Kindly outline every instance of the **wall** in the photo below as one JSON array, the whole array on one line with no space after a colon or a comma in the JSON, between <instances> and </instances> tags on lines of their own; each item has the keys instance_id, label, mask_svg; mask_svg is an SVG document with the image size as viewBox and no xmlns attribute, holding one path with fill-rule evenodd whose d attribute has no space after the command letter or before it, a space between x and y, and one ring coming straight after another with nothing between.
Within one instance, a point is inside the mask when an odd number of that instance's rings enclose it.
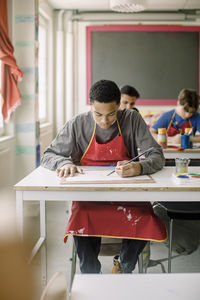
<instances>
[{"instance_id":1,"label":"wall","mask_svg":"<svg viewBox=\"0 0 200 300\"><path fill-rule=\"evenodd\" d=\"M53 17L53 11L51 7L47 4L47 1L41 0L39 2L39 12L46 21L48 24L48 55L47 59L48 63L47 86L48 94L47 93L48 100L47 115L47 119L44 123L40 124L40 152L41 156L46 148L51 142L53 138L54 134L53 132L54 130L54 123L55 125L54 118L54 110L55 112L53 100L55 99L54 94L54 74L53 70L54 68L53 64L54 58L54 53L55 53L53 45L54 45L53 36L53 24L54 26Z\"/></svg>"},{"instance_id":2,"label":"wall","mask_svg":"<svg viewBox=\"0 0 200 300\"><path fill-rule=\"evenodd\" d=\"M37 92L36 81L37 71L36 67L37 57L37 43L35 42L37 38L36 33L35 21L36 9L34 0L15 0L13 8L14 16L13 14L14 30L14 39L13 43L15 48L15 55L17 62L23 73L23 80L19 83L19 87L22 98L22 103L16 111L15 116L16 151L16 181L18 181L35 168L36 164L36 123L38 116Z\"/></svg>"},{"instance_id":3,"label":"wall","mask_svg":"<svg viewBox=\"0 0 200 300\"><path fill-rule=\"evenodd\" d=\"M84 21L79 20L73 22L74 27L75 43L76 55L75 59L76 63L75 72L75 83L74 88L76 108L75 113L81 113L88 110L90 108L86 104L86 58L85 60L86 54L86 43L85 34L86 26L93 25L119 24L167 24L177 25L200 26L200 17L195 21L164 21L164 17L162 21L144 21L136 22L134 21L130 22L121 21L118 13L119 19L117 22L117 15L110 15L110 21L88 21L83 16ZM171 109L173 106L143 106L138 109L145 113L149 111L157 112ZM87 18L92 20L92 15ZM96 17L97 20L101 18ZM113 17L113 22L112 20Z\"/></svg>"},{"instance_id":4,"label":"wall","mask_svg":"<svg viewBox=\"0 0 200 300\"><path fill-rule=\"evenodd\" d=\"M24 76L23 80L19 85L22 96L22 104L17 108L16 112L12 114L11 119L6 127L6 136L0 137L0 154L1 176L0 180L1 196L1 205L3 202L11 204L12 209L15 209L15 194L12 186L20 179L34 169L35 165L35 56L35 6L33 0L25 1L27 0L8 0L8 14L9 34L15 49L14 55L20 68L22 68L24 72Z\"/></svg>"}]
</instances>

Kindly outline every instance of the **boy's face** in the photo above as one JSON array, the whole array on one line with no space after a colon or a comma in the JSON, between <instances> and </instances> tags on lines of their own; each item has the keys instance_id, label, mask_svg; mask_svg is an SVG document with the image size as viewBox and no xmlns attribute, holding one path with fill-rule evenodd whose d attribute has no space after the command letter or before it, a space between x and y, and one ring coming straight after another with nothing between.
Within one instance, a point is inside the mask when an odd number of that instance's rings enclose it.
<instances>
[{"instance_id":1,"label":"boy's face","mask_svg":"<svg viewBox=\"0 0 200 300\"><path fill-rule=\"evenodd\" d=\"M135 105L136 99L138 99L134 96L130 96L126 94L121 94L120 107L120 109L133 109Z\"/></svg>"},{"instance_id":2,"label":"boy's face","mask_svg":"<svg viewBox=\"0 0 200 300\"><path fill-rule=\"evenodd\" d=\"M91 105L91 110L93 114L93 117L96 122L99 126L100 128L104 129L108 129L113 124L116 119L117 112L119 108L119 104L116 103L116 101L111 102L107 103L102 103L95 100Z\"/></svg>"},{"instance_id":3,"label":"boy's face","mask_svg":"<svg viewBox=\"0 0 200 300\"><path fill-rule=\"evenodd\" d=\"M187 119L189 118L196 112L195 108L191 107L187 107L187 108L180 104L178 100L176 111L180 117L181 116L183 119Z\"/></svg>"}]
</instances>

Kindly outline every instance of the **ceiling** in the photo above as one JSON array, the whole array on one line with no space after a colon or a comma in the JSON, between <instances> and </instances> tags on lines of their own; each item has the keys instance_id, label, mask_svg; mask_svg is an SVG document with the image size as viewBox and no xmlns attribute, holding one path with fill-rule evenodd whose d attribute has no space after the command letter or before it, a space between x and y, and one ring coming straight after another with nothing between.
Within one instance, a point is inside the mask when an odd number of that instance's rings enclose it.
<instances>
[{"instance_id":1,"label":"ceiling","mask_svg":"<svg viewBox=\"0 0 200 300\"><path fill-rule=\"evenodd\" d=\"M109 0L48 0L48 3L55 9L67 9L71 10L92 11L108 11L110 10L109 5ZM200 10L200 0L143 0L143 2L145 2L146 7L146 11L169 11L196 10Z\"/></svg>"}]
</instances>

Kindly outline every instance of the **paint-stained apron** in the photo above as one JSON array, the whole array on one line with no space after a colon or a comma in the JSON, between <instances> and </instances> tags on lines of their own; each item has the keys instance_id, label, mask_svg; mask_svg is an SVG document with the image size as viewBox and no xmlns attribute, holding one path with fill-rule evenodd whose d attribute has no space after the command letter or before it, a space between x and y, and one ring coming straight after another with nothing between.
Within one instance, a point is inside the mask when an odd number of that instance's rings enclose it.
<instances>
[{"instance_id":1,"label":"paint-stained apron","mask_svg":"<svg viewBox=\"0 0 200 300\"><path fill-rule=\"evenodd\" d=\"M170 121L170 123L167 129L167 135L170 136L174 136L181 133L179 131L177 128L173 127L173 124L175 116L175 112L174 112ZM192 126L190 120L185 120L185 122L180 125L177 125L179 129L180 128L182 130L182 134L186 133L185 132L185 128L192 128Z\"/></svg>"},{"instance_id":2,"label":"paint-stained apron","mask_svg":"<svg viewBox=\"0 0 200 300\"><path fill-rule=\"evenodd\" d=\"M85 236L91 236L125 238L145 240L163 241L167 238L167 234L165 226L161 221L154 213L151 204L147 202L84 202L74 201L72 204L71 216L66 229L64 240L66 243L68 235ZM93 134L90 142L86 150L81 159L81 165L86 166L117 164L118 161L126 160L130 159L126 146L125 146L118 121L117 122L120 135L109 142L105 144L97 144L95 137L96 124L95 123ZM134 192L133 194L133 201L134 199Z\"/></svg>"}]
</instances>

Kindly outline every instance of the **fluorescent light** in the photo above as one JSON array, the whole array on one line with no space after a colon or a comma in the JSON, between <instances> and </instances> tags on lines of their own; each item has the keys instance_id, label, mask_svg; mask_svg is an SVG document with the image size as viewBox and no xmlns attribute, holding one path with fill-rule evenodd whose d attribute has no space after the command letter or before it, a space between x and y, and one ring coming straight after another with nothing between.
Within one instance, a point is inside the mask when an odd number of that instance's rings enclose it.
<instances>
[{"instance_id":1,"label":"fluorescent light","mask_svg":"<svg viewBox=\"0 0 200 300\"><path fill-rule=\"evenodd\" d=\"M125 12L129 13L134 12L139 12L145 10L145 9L144 5L143 0L110 0L110 9L114 11L121 12Z\"/></svg>"}]
</instances>

